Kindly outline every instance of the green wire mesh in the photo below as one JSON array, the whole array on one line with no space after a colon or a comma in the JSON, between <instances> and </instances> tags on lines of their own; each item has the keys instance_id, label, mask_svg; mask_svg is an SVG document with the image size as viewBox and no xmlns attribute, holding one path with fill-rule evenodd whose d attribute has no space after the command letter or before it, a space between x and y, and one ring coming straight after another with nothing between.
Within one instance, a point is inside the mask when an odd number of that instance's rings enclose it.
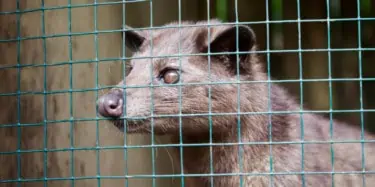
<instances>
[{"instance_id":1,"label":"green wire mesh","mask_svg":"<svg viewBox=\"0 0 375 187\"><path fill-rule=\"evenodd\" d=\"M17 151L0 150L0 157L7 155L17 155L17 179L0 178L0 186L8 184L19 186L31 182L42 182L47 187L47 181L55 181L66 180L70 181L70 186L79 186L74 181L89 179L97 180L97 186L101 186L102 180L115 179L151 178L153 186L157 186L156 179L161 178L181 178L181 187L186 185L184 177L195 176L209 176L213 187L213 176L230 176L241 175L240 184L243 185L243 176L250 175L269 175L271 183L275 175L284 175L297 174L302 176L303 186L305 186L304 175L309 174L325 174L334 176L336 174L359 174L372 173L365 171L364 142L375 142L375 140L364 140L364 112L375 112L375 109L365 109L363 98L363 81L375 81L374 77L363 77L362 53L375 51L375 47L362 47L362 21L375 21L375 17L368 16L364 18L362 14L370 15L373 10L371 0L357 0L357 16L352 18L332 18L332 4L339 2L335 0L326 0L326 19L317 18L311 19L303 19L300 10L301 4L300 0L296 0L297 6L297 19L284 19L283 14L288 7L279 0L265 0L265 19L260 21L240 21L239 0L233 0L233 9L231 9L228 1L216 0L216 12L211 12L212 6L207 6L206 15L207 21L214 14L223 20L229 20L229 14L234 14L234 22L226 22L222 24L246 24L255 26L266 25L266 40L265 49L256 52L266 56L267 72L271 76L271 55L278 53L298 53L299 79L277 80L257 81L241 81L241 84L265 82L269 84L269 96L272 83L295 83L299 84L301 111L291 111L277 112L271 111L271 100L268 104L268 112L241 112L239 101L236 113L211 113L211 101L210 99L208 114L183 114L181 110L181 87L188 85L205 85L227 84L231 82L211 82L178 84L179 90L179 111L180 139L179 144L155 144L155 133L151 133L151 145L128 145L126 135L122 146L101 146L99 136L99 121L108 120L104 118L74 118L73 93L94 92L97 101L100 91L114 86L99 86L99 63L122 61L122 73L128 70L125 62L135 58L127 57L127 50L125 46L125 38L122 39L121 55L117 58L100 58L99 52L98 35L108 33L121 33L124 29L116 29L104 30L98 28L98 7L103 6L115 5L122 6L122 25L127 25L125 9L130 3L147 3L150 11L150 22L148 27L136 28L140 30L152 28L153 29L168 28L164 26L156 26L153 21L158 14L154 9L154 0L103 1L93 0L93 3L85 4L72 3L72 0L68 0L68 4L63 6L53 6L45 7L45 0L41 0L40 8L33 8L24 10L20 8L21 0L8 0L16 2L16 11L0 11L0 16L9 15L17 15L17 38L0 38L0 44L13 42L17 42L17 63L13 65L0 65L0 70L17 69L17 92L0 93L0 97L13 96L17 97L17 120L15 124L0 124L0 130L17 127ZM334 151L332 145L336 143L362 143L362 172L304 172L304 144L325 144L327 141L304 141L304 123L302 117L303 113L324 113L328 115L330 120L330 136L333 137L333 114L340 113L360 112L361 140L354 141L344 140L331 140L331 167L334 168ZM272 114L300 114L301 136L299 141L272 142L272 123L269 124L269 142L241 142L241 134L240 127L242 115L268 114L270 122ZM240 173L220 174L213 174L212 146L217 145L231 146L240 144L239 155L240 159L243 153L241 146L255 144L270 145L270 158L269 173L262 173L256 174L243 172L243 164L239 163ZM209 143L184 144L182 140L182 116L209 116L209 131L212 132L212 117L219 115L237 115L238 143L213 143L211 132ZM282 144L301 144L301 172L274 172L272 146ZM346 81L358 81L360 88L359 92L360 110L339 110L333 109L333 82L343 82ZM205 146L210 146L210 173L204 174L184 174L183 169L183 147L192 147ZM329 94L329 110L304 111L304 83L312 83L314 82L328 82ZM358 52L358 78L333 78L332 71L332 59L331 54L335 52L353 52ZM331 35L332 23L340 23L351 22L357 22L357 29L358 35L357 39L358 47L340 48L333 48L331 42ZM328 78L304 79L303 70L303 53L323 52L328 54ZM305 49L302 45L302 34L301 23L326 23L327 41L327 48L311 49ZM156 174L156 148L180 147L180 170L175 174ZM21 97L28 95L42 95L44 100L43 113L43 121L36 123L21 123ZM152 149L151 153L152 165L150 174L130 175L127 166L129 161L128 150L142 148ZM109 176L101 173L100 154L101 150L123 150L125 163L123 175ZM43 152L44 166L43 178L22 178L21 154ZM283 24L297 24L298 40L298 49L273 49L274 44L269 39L280 31ZM69 152L70 156L69 177L48 177L47 154L52 152ZM49 124L70 123L70 148L48 148L47 136ZM96 168L95 176L76 176L74 166L75 151L95 150L96 162ZM73 87L73 64L93 64L95 68L95 88L77 89ZM69 119L51 120L47 118L50 106L47 105L47 96L58 94L69 94ZM78 122L95 122L96 134L95 147L78 147L74 145L74 125ZM69 57L68 61L47 63L47 38L68 37ZM68 33L52 34L47 34L45 27L45 11L52 11L65 10L68 9ZM73 46L72 37L94 35L95 60L73 60ZM43 48L43 64L21 64L21 41L41 39ZM22 68L43 68L44 78L43 91L21 91L21 72ZM69 66L69 90L47 90L47 68L52 67ZM71 20L74 19L71 10L85 7L93 7L94 27L92 31L86 32L73 32ZM22 149L21 142L21 127L43 127L43 149ZM21 36L21 15L33 12L41 12L41 20L42 36ZM178 0L178 26L167 26L171 27L181 28L182 14L183 7L182 0ZM150 88L152 96L154 88L161 85L133 85L126 88ZM153 97L151 97L151 116L160 117L169 117L177 115L154 115ZM181 66L181 55L168 55L157 57L178 57ZM363 174L363 186L368 185ZM211 53L208 53L209 68L211 66L210 59ZM124 186L129 186L129 180L125 180ZM238 99L240 96L240 83L238 87ZM152 49L150 56L141 58L153 58ZM281 26L270 30L273 25ZM207 0L205 3L209 4L214 1ZM192 56L200 54L190 54L182 56ZM209 88L209 98L211 98L211 88ZM195 25L188 25L185 27L195 27ZM85 18L75 18L84 21ZM241 53L236 53L237 59ZM124 74L121 80L126 80ZM210 23L208 27L216 25ZM179 40L179 53L181 48ZM150 70L152 74L152 65Z\"/></svg>"}]
</instances>

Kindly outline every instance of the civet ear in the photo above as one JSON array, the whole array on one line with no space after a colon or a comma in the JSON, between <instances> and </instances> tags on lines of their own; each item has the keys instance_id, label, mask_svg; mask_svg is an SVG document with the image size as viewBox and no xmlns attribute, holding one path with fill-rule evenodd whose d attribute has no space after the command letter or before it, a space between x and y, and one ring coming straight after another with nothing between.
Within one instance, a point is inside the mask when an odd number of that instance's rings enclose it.
<instances>
[{"instance_id":1,"label":"civet ear","mask_svg":"<svg viewBox=\"0 0 375 187\"><path fill-rule=\"evenodd\" d=\"M133 52L135 52L139 50L139 49L142 45L146 39L142 32L137 31L133 30L132 29L131 27L127 26L125 26L124 31L122 37L125 37L125 45Z\"/></svg>"},{"instance_id":2,"label":"civet ear","mask_svg":"<svg viewBox=\"0 0 375 187\"><path fill-rule=\"evenodd\" d=\"M236 55L237 47L237 40L238 42L238 52L240 52L239 57L239 61L240 69L245 73L244 71L248 65L246 59L251 54L247 53L240 53L243 52L247 52L252 49L256 42L256 37L254 31L250 27L243 25L239 25L238 27L235 26L222 27L216 30L213 27L213 32L217 32L209 44L211 53L223 53L221 54L211 56L214 58L218 58L223 59L222 61L232 72L236 72L237 62L237 53ZM208 52L208 46L204 46L206 47L201 48L201 52ZM238 40L237 38L237 34L238 33ZM237 33L237 27L238 29Z\"/></svg>"}]
</instances>

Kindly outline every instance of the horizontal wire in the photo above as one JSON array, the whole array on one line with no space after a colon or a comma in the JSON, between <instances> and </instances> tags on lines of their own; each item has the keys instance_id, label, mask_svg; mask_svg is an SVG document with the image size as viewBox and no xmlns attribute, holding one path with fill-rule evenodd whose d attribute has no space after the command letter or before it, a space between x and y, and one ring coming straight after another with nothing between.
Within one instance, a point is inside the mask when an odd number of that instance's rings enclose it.
<instances>
[{"instance_id":1,"label":"horizontal wire","mask_svg":"<svg viewBox=\"0 0 375 187\"><path fill-rule=\"evenodd\" d=\"M262 81L262 80L256 81L258 80L250 81L243 81L237 82L231 81L209 82L185 83L168 84L156 85L136 85L114 86L103 86L100 88L73 89L54 90L50 91L22 91L6 93L0 93L0 96L7 96L30 95L50 95L77 92L75 93L93 91L98 91L107 89L118 88L126 89L160 87L167 87L190 86L214 85L237 84L249 84L272 83L289 83L312 82L335 82L352 81L350 82L359 81L375 81L375 77L373 78L334 78L328 79L324 78L304 79L297 79L275 80L266 80Z\"/></svg>"},{"instance_id":2,"label":"horizontal wire","mask_svg":"<svg viewBox=\"0 0 375 187\"><path fill-rule=\"evenodd\" d=\"M153 144L133 145L115 146L117 145L107 146L74 147L66 148L54 148L38 149L34 149L11 151L4 151L0 152L0 155L26 154L32 153L49 152L56 152L79 151L89 151L106 150L129 149L152 148L164 148L187 147L191 147L214 146L245 146L268 145L296 145L301 144L299 145L312 144L346 144L350 143L351 144L356 143L360 144L361 143L375 143L375 140L369 140L362 139L358 140L328 140L324 141L322 140L288 141L276 141L268 142L270 141L265 142L261 141L257 142L247 142L245 141L233 143L227 142L229 143L189 143L179 144L181 143L173 144Z\"/></svg>"},{"instance_id":3,"label":"horizontal wire","mask_svg":"<svg viewBox=\"0 0 375 187\"><path fill-rule=\"evenodd\" d=\"M53 6L47 7L49 6L45 6L42 8L35 8L22 10L12 11L4 11L0 12L0 15L19 14L34 12L43 11L53 10L70 9L78 8L91 7L103 6L108 5L112 5L128 3L145 2L151 0L134 0L130 1L122 1L110 2L90 3L73 5L57 6Z\"/></svg>"},{"instance_id":4,"label":"horizontal wire","mask_svg":"<svg viewBox=\"0 0 375 187\"><path fill-rule=\"evenodd\" d=\"M175 58L195 56L211 56L239 54L256 54L279 53L297 53L302 52L306 53L311 52L347 52L370 51L375 51L375 47L373 48L334 48L326 49L322 48L318 49L297 49L275 50L262 50L243 52L232 52L202 53L180 54L165 55L149 56L132 57L118 58L106 58L91 60L85 60L65 61L57 62L49 64L30 64L8 65L0 65L0 70L3 69L17 68L34 67L57 66L76 64L96 63L97 62L102 63L110 61L120 61L138 59L144 59L167 58Z\"/></svg>"},{"instance_id":5,"label":"horizontal wire","mask_svg":"<svg viewBox=\"0 0 375 187\"><path fill-rule=\"evenodd\" d=\"M295 23L301 23L322 22L320 23L329 22L336 22L359 21L374 21L375 18L339 18L335 19L312 19L290 20L276 20L262 21L240 22L236 23L230 22L221 23L199 24L201 25L193 24L183 24L180 28L189 28L209 26L235 25L242 24L248 25L265 24L272 24ZM164 26L156 26L136 28L126 29L121 29L101 30L89 32L72 32L64 34L58 34L38 36L26 37L18 37L14 39L0 39L0 43L5 42L13 42L23 40L27 40L40 39L51 38L71 36L91 35L111 33L127 31L132 31L151 30L164 29L179 28L178 26L168 25Z\"/></svg>"},{"instance_id":6,"label":"horizontal wire","mask_svg":"<svg viewBox=\"0 0 375 187\"><path fill-rule=\"evenodd\" d=\"M173 114L157 115L137 117L122 117L118 120L144 120L148 118L162 118L173 117L177 118L182 117L200 117L219 116L252 115L267 115L272 114L276 115L295 114L321 114L328 113L326 114L333 113L354 113L371 112L375 112L375 109L359 109L357 110L354 109L350 110L307 110L285 111L281 111L259 112L238 112L216 113L199 113ZM5 128L21 126L21 127L32 126L43 126L44 123L50 123L54 124L55 123L78 122L98 121L103 120L112 120L112 118L102 118L98 117L96 118L76 118L57 120L47 120L39 123L19 124L0 124L0 128Z\"/></svg>"},{"instance_id":7,"label":"horizontal wire","mask_svg":"<svg viewBox=\"0 0 375 187\"><path fill-rule=\"evenodd\" d=\"M77 180L100 179L120 179L143 178L159 178L192 177L199 177L232 176L257 176L280 175L313 175L332 174L332 173L340 175L364 174L375 174L375 171L337 171L333 172L329 171L315 172L310 172L306 171L300 172L296 171L288 172L260 172L248 173L244 172L240 173L236 172L237 173L215 173L193 174L166 174L144 175L139 175L113 176L115 175L109 176L102 175L98 176L82 176L72 177L50 178L44 178L22 179L18 179L0 180L0 183L26 182L52 181L65 180Z\"/></svg>"}]
</instances>

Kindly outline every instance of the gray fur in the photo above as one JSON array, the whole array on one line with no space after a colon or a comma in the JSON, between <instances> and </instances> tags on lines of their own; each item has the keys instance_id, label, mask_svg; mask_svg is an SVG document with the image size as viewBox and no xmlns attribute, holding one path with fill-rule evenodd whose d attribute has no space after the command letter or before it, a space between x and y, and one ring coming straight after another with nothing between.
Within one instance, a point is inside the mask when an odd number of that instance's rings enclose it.
<instances>
[{"instance_id":1,"label":"gray fur","mask_svg":"<svg viewBox=\"0 0 375 187\"><path fill-rule=\"evenodd\" d=\"M270 186L270 181L275 186L285 186L289 187L302 186L302 177L298 172L329 172L326 174L304 174L305 185L314 187L329 186L333 183L338 187L351 186L362 186L362 174L336 174L332 176L330 172L362 172L362 151L360 143L333 143L334 163L332 167L330 143L314 144L304 144L304 161L302 170L302 149L301 144L279 144L270 146L266 144L244 145L241 161L238 155L239 147L235 145L229 146L212 146L213 173L240 173L240 160L242 164L242 172L249 173L265 173L276 172L285 174L281 175L275 174L271 176L263 174L247 175L243 177L243 186ZM151 84L159 86L153 88L153 115L179 114L179 86L159 87L163 84L156 78L161 70L166 67L178 68L179 62L178 57L165 57L165 55L177 55L180 41L180 54L193 54L205 51L209 43L215 40L220 34L234 26L227 25L223 26L210 26L210 33L211 39L208 43L207 26L182 28L179 32L178 28L169 28L150 31L140 31L135 33L145 38L141 45L132 47L135 59L131 61L132 69L126 80L127 86L141 85L146 86ZM268 114L241 115L241 142L269 142L269 123L272 122L272 142L280 142L301 141L301 120L299 114L272 114L270 122ZM189 114L208 113L209 102L208 91L211 86L211 99L212 113L237 113L237 84L228 84L206 85L198 85L182 86L181 91L182 114ZM299 105L291 95L284 89L276 84L272 84L271 95L268 95L268 83L253 83L240 85L240 112L268 112L269 100L272 105L272 111L299 111ZM151 97L150 88L126 88L127 99L126 114L128 118L135 117L145 117L143 121L133 120L128 120L128 133L150 133ZM182 117L182 131L183 143L209 143L209 117L204 115L196 116ZM208 56L186 56L181 58L182 83L194 83L209 82ZM195 174L210 173L210 156L209 147L185 147L183 150L184 174ZM212 116L213 143L238 143L237 115ZM304 141L330 141L330 121L316 114L303 114ZM237 82L235 64L229 55L211 56L211 74L210 78L212 82L229 81ZM264 81L268 79L256 54L244 55L240 63L240 79L248 81ZM174 136L174 143L179 143L179 117L174 117L154 118L154 129L156 134L168 134ZM333 121L333 140L360 140L361 130L342 122ZM215 187L239 186L241 177L237 176L213 176L213 182ZM365 143L365 171L375 171L374 157L375 147L374 143ZM210 177L185 177L186 185L190 187L210 187ZM249 41L250 45L243 44L244 48L249 47L248 51L256 51L256 40L254 34L250 28L249 32L238 38L244 42ZM365 174L367 187L375 184L375 175ZM227 43L223 42L223 48L211 46L215 50L227 51ZM365 132L365 140L375 139L374 135ZM194 24L201 25L207 22L185 22L181 24ZM125 39L133 45L138 42L131 42L133 34ZM270 151L272 151L272 171L270 171ZM210 23L221 23L217 20L211 20ZM154 58L139 58L153 55ZM295 174L284 175L288 172L294 172ZM151 35L153 48L151 52ZM122 121L115 123L121 126ZM173 22L167 26L178 24ZM179 154L179 147L175 150Z\"/></svg>"}]
</instances>

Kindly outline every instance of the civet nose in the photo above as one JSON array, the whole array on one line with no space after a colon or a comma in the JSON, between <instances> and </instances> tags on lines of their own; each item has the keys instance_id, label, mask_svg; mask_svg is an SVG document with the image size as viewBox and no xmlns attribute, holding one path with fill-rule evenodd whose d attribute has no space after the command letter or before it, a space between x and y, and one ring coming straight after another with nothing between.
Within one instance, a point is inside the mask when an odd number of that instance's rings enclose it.
<instances>
[{"instance_id":1,"label":"civet nose","mask_svg":"<svg viewBox=\"0 0 375 187\"><path fill-rule=\"evenodd\" d=\"M116 118L121 117L123 108L123 101L122 94L118 92L120 91L114 90L105 95L101 96L98 101L98 113L104 117L111 117Z\"/></svg>"}]
</instances>

